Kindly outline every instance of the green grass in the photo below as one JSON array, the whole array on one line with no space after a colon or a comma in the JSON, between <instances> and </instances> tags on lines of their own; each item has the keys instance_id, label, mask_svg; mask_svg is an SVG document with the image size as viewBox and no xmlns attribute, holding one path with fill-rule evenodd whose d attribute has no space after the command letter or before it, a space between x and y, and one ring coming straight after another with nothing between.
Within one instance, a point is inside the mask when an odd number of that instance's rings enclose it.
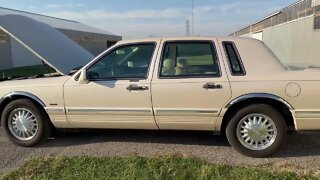
<instances>
[{"instance_id":1,"label":"green grass","mask_svg":"<svg viewBox=\"0 0 320 180\"><path fill-rule=\"evenodd\" d=\"M192 56L187 58L187 62L189 66L202 65L209 65L213 64L212 55L204 55L202 56Z\"/></svg>"},{"instance_id":2,"label":"green grass","mask_svg":"<svg viewBox=\"0 0 320 180\"><path fill-rule=\"evenodd\" d=\"M237 179L249 180L264 179L282 179L286 180L297 179L319 179L320 177L317 177L309 175L300 175L290 172L272 172L256 168L236 166L231 166L213 165L194 159L188 159L177 157L148 158L138 157L125 158L115 157L108 158L88 157L56 158L50 157L44 158L36 158L28 161L17 170L10 173L3 177L4 180L11 179L84 179L139 179L150 180L154 179L165 180L179 180L198 179L202 180L211 179L228 179L232 180Z\"/></svg>"}]
</instances>

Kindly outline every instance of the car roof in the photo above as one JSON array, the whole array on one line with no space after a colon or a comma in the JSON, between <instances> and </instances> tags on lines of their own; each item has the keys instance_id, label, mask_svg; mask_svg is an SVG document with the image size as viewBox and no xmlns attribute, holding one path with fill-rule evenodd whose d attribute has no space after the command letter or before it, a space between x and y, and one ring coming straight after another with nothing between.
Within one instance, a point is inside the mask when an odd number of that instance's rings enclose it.
<instances>
[{"instance_id":1,"label":"car roof","mask_svg":"<svg viewBox=\"0 0 320 180\"><path fill-rule=\"evenodd\" d=\"M138 39L120 41L118 44L120 45L134 43L149 42L172 41L198 41L196 40L203 41L213 41L219 44L223 42L233 42L236 46L237 50L239 53L246 72L246 78L250 78L255 79L259 76L262 78L271 78L271 76L277 76L277 74L285 71L286 69L285 67L270 49L261 41L256 39L243 37L235 37L231 36L225 37L215 36L209 37L189 36L187 37L170 37ZM233 76L232 79L237 80L242 80L241 77ZM217 47L221 45L216 44ZM223 54L223 49L221 53ZM265 75L268 74L268 76Z\"/></svg>"},{"instance_id":2,"label":"car roof","mask_svg":"<svg viewBox=\"0 0 320 180\"><path fill-rule=\"evenodd\" d=\"M250 38L244 37L240 37L226 36L228 37L220 36L176 36L174 37L162 37L150 38L132 39L124 40L117 42L120 44L131 43L146 42L161 41L170 41L177 40L175 41L184 40L216 40L220 41L231 40L237 40L252 41L258 41L258 40Z\"/></svg>"}]
</instances>

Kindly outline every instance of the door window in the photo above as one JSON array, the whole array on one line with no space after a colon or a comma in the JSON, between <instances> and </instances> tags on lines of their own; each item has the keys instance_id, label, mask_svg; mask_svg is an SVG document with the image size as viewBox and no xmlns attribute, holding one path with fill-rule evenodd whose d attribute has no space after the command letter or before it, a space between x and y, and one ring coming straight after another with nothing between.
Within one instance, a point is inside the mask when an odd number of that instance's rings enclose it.
<instances>
[{"instance_id":1,"label":"door window","mask_svg":"<svg viewBox=\"0 0 320 180\"><path fill-rule=\"evenodd\" d=\"M131 78L145 79L147 78L150 64L153 54L155 47L155 43L149 43L145 44L140 44L128 45L117 48L113 50L107 54L98 61L87 70L87 76L89 80L93 80L116 79L133 79Z\"/></svg>"},{"instance_id":2,"label":"door window","mask_svg":"<svg viewBox=\"0 0 320 180\"><path fill-rule=\"evenodd\" d=\"M160 73L160 77L205 77L203 76L215 77L220 76L218 61L215 49L212 42L170 42L165 44L164 52L162 58L161 68Z\"/></svg>"}]
</instances>

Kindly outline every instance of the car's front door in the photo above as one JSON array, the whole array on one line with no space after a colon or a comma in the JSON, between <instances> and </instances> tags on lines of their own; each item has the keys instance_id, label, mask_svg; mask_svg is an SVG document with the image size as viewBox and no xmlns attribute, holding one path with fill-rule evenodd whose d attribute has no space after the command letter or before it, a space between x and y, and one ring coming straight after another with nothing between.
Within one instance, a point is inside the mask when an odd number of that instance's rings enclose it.
<instances>
[{"instance_id":1,"label":"car's front door","mask_svg":"<svg viewBox=\"0 0 320 180\"><path fill-rule=\"evenodd\" d=\"M223 107L231 97L231 90L221 57L217 52L214 41L167 41L162 44L164 51L161 56L159 66L154 73L159 75L153 77L152 84L152 98L156 121L160 129L210 130L214 130L215 126L215 121L219 115Z\"/></svg>"},{"instance_id":2,"label":"car's front door","mask_svg":"<svg viewBox=\"0 0 320 180\"><path fill-rule=\"evenodd\" d=\"M88 80L88 84L82 84L78 82L76 78L72 78L65 84L64 91L65 104L68 121L72 126L80 128L128 128L151 129L157 129L153 114L151 100L151 91L150 84L152 73L149 73L149 69L152 69L158 48L158 42L142 42L144 43L127 44L116 47L109 51L93 64L86 67L86 73Z\"/></svg>"}]
</instances>

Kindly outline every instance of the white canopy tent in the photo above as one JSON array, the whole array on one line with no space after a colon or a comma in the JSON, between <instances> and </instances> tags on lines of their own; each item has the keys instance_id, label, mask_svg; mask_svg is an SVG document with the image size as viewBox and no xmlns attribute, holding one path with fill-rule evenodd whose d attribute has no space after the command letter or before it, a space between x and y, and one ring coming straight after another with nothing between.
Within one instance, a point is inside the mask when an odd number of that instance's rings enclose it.
<instances>
[{"instance_id":1,"label":"white canopy tent","mask_svg":"<svg viewBox=\"0 0 320 180\"><path fill-rule=\"evenodd\" d=\"M56 70L58 72L64 75L69 73L72 69L86 64L92 60L95 57L89 52L62 33L49 25L24 16L16 15L2 15L0 18L0 29L6 33L20 44L31 52L36 56Z\"/></svg>"}]
</instances>

